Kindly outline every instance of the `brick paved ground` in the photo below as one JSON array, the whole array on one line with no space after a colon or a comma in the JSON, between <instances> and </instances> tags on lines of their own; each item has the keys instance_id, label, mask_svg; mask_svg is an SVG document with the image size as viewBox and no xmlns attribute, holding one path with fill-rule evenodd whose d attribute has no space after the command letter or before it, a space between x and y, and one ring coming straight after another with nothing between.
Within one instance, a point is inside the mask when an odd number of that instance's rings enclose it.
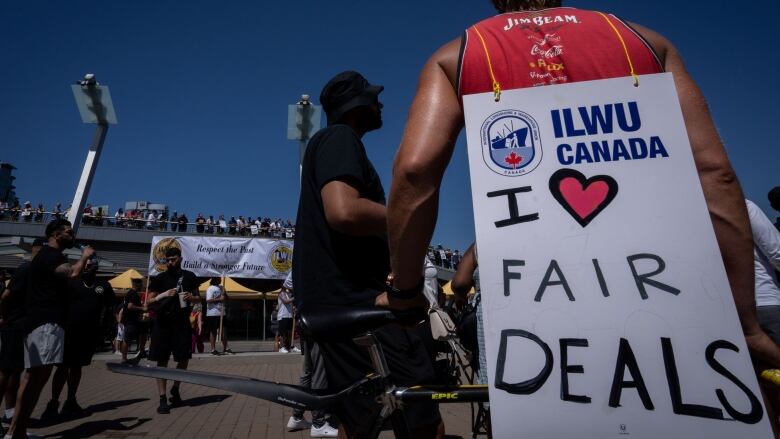
<instances>
[{"instance_id":1,"label":"brick paved ground","mask_svg":"<svg viewBox=\"0 0 780 439\"><path fill-rule=\"evenodd\" d=\"M117 361L118 357L103 355L97 357L91 366L85 368L78 398L88 415L80 419L60 422L52 425L43 425L34 421L30 431L51 438L184 438L188 439L207 438L294 438L309 438L309 430L290 433L285 428L291 409L260 400L204 387L182 384L182 392L186 406L173 409L169 415L159 415L155 412L158 402L154 383L151 379L109 373L105 367L106 360ZM223 357L197 356L191 362L191 369L231 374L287 383L297 383L303 357L294 354L254 353ZM450 438L470 437L468 404L449 404L440 406ZM33 415L34 419L39 416L50 396L48 384ZM382 438L393 438L392 432L383 432Z\"/></svg>"}]
</instances>

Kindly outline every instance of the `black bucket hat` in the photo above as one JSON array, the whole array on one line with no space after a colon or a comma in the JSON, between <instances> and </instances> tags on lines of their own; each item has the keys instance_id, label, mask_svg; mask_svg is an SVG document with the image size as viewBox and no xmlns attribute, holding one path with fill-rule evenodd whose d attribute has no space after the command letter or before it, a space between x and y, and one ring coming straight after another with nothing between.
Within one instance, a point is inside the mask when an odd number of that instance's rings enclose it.
<instances>
[{"instance_id":1,"label":"black bucket hat","mask_svg":"<svg viewBox=\"0 0 780 439\"><path fill-rule=\"evenodd\" d=\"M380 85L371 85L360 73L353 71L345 71L336 75L326 84L321 93L320 98L320 102L327 116L328 125L335 124L348 111L357 107L371 105L377 98L378 94L382 92L384 87Z\"/></svg>"}]
</instances>

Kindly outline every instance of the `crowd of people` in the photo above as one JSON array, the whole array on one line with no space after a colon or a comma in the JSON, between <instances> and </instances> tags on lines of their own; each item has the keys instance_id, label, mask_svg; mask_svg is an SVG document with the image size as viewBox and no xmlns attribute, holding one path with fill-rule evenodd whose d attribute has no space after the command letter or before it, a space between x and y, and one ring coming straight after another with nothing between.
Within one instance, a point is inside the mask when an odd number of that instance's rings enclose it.
<instances>
[{"instance_id":1,"label":"crowd of people","mask_svg":"<svg viewBox=\"0 0 780 439\"><path fill-rule=\"evenodd\" d=\"M93 226L110 226L123 228L181 232L193 231L200 234L267 237L281 239L293 239L295 232L295 224L289 219L265 217L237 216L228 217L221 213L216 219L212 214L207 217L200 213L191 221L185 213L174 212L169 216L167 211L131 209L127 211L119 207L112 217L100 207L94 209L91 204L87 204L82 211L82 224ZM52 220L66 217L70 208L63 210L60 203L56 203L52 210L47 211L41 202L34 209L31 202L27 201L22 206L17 202L12 205L6 202L0 203L0 220L42 223Z\"/></svg>"},{"instance_id":2,"label":"crowd of people","mask_svg":"<svg viewBox=\"0 0 780 439\"><path fill-rule=\"evenodd\" d=\"M437 266L448 269L457 270L459 264L462 258L462 256L459 250L453 250L449 248L444 248L441 243L436 246L429 246L426 254L427 258Z\"/></svg>"},{"instance_id":3,"label":"crowd of people","mask_svg":"<svg viewBox=\"0 0 780 439\"><path fill-rule=\"evenodd\" d=\"M0 297L0 394L5 400L4 418L10 423L8 434L12 437L24 437L31 414L48 380L52 379L51 396L40 418L47 422L78 417L86 413L76 400L82 368L89 365L95 352L102 346L107 332L114 328L115 349L121 354L123 363L136 364L146 356L164 368L172 354L178 368L185 368L193 351L203 352L202 342L198 348L198 339L208 334L213 355L231 354L223 320L227 298L219 278L213 278L204 298L198 294L199 281L192 273L181 269L181 252L171 248L166 254L169 270L151 279L148 292L144 291L141 278L132 279L132 287L122 300L118 300L110 284L96 276L98 269L97 257L92 247L83 247L80 259L74 263L69 263L62 251L75 246L75 235L68 220L53 219L46 227L46 238L35 239L31 248L31 260L17 267L6 286L5 271L0 281L4 288ZM157 383L162 395L158 413L167 413L181 402L178 383L174 383L169 399L165 394L165 382ZM128 359L128 347L134 341L139 348L135 357ZM60 397L67 383L67 395L61 406ZM222 352L217 352L217 341L221 342ZM200 313L205 306L205 317ZM151 346L146 350L147 339Z\"/></svg>"}]
</instances>

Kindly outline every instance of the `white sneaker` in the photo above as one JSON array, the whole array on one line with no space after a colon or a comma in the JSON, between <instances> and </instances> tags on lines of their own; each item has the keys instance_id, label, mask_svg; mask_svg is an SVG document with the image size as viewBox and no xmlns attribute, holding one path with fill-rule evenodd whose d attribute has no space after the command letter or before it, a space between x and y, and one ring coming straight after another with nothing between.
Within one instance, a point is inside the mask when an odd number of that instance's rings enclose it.
<instances>
[{"instance_id":1,"label":"white sneaker","mask_svg":"<svg viewBox=\"0 0 780 439\"><path fill-rule=\"evenodd\" d=\"M311 427L311 422L303 418L296 418L292 415L287 422L287 426L288 430L297 430L306 429Z\"/></svg>"},{"instance_id":2,"label":"white sneaker","mask_svg":"<svg viewBox=\"0 0 780 439\"><path fill-rule=\"evenodd\" d=\"M294 346L291 351L292 352L296 353L300 353L302 351L296 346Z\"/></svg>"},{"instance_id":3,"label":"white sneaker","mask_svg":"<svg viewBox=\"0 0 780 439\"><path fill-rule=\"evenodd\" d=\"M287 353L289 352L286 348L282 347L281 347L278 352L283 353Z\"/></svg>"},{"instance_id":4,"label":"white sneaker","mask_svg":"<svg viewBox=\"0 0 780 439\"><path fill-rule=\"evenodd\" d=\"M326 422L320 427L312 426L310 432L310 436L314 438L331 437L338 437L338 429L334 428L330 424Z\"/></svg>"}]
</instances>

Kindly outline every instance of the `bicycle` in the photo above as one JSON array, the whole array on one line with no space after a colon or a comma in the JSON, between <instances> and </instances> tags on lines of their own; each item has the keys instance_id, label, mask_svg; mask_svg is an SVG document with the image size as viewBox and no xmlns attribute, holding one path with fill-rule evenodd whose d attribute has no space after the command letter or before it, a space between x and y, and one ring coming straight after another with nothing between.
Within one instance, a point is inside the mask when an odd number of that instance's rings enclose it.
<instances>
[{"instance_id":1,"label":"bicycle","mask_svg":"<svg viewBox=\"0 0 780 439\"><path fill-rule=\"evenodd\" d=\"M381 410L371 424L369 439L377 438L386 422L390 422L396 438L403 439L410 437L403 416L404 403L423 401L434 401L438 403L467 403L488 401L488 385L429 385L423 384L407 387L395 386L389 379L390 373L381 346L373 334L374 330L387 324L406 324L423 321L426 316L418 311L393 311L377 308L352 308L335 310L320 310L301 315L301 323L304 331L315 339L323 339L351 337L356 344L367 349L374 371L343 389L334 393L305 389L299 386L230 375L113 363L108 363L106 368L115 373L178 381L204 386L258 398L289 407L310 410L325 409L354 395L371 396L381 405Z\"/></svg>"}]
</instances>

